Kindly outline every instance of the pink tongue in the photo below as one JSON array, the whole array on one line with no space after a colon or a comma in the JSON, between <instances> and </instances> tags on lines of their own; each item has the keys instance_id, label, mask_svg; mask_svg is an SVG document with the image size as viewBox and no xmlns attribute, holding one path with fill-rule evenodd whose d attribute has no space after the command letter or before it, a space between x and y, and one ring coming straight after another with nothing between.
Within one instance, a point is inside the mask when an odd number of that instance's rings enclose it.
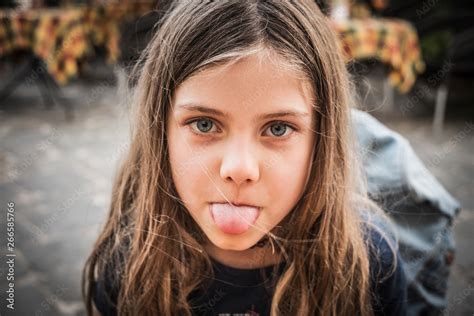
<instances>
[{"instance_id":1,"label":"pink tongue","mask_svg":"<svg viewBox=\"0 0 474 316\"><path fill-rule=\"evenodd\" d=\"M259 214L259 209L252 207L234 207L229 204L212 204L210 208L213 218L218 227L224 232L234 234L239 234L244 232L248 230L250 225L254 223L257 218Z\"/></svg>"}]
</instances>

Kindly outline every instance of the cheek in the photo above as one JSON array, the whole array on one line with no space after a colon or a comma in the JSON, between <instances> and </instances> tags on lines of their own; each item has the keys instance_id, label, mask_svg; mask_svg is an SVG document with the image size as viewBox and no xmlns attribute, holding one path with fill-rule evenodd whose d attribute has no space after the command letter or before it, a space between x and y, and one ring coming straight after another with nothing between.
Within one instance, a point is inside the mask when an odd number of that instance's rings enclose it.
<instances>
[{"instance_id":1,"label":"cheek","mask_svg":"<svg viewBox=\"0 0 474 316\"><path fill-rule=\"evenodd\" d=\"M211 171L206 172L206 168L209 169L211 161L208 161L204 152L198 149L194 149L184 144L175 144L172 150L170 148L170 159L174 182L181 199L187 204L192 204L200 202L198 198L203 196L208 197L209 183L212 183L209 179Z\"/></svg>"},{"instance_id":2,"label":"cheek","mask_svg":"<svg viewBox=\"0 0 474 316\"><path fill-rule=\"evenodd\" d=\"M274 155L272 160L266 164L266 174L269 179L265 182L268 186L268 190L272 195L274 200L281 200L285 206L290 207L296 203L304 189L309 171L309 164L310 160L308 158L309 154L301 150L293 150L284 154Z\"/></svg>"}]
</instances>

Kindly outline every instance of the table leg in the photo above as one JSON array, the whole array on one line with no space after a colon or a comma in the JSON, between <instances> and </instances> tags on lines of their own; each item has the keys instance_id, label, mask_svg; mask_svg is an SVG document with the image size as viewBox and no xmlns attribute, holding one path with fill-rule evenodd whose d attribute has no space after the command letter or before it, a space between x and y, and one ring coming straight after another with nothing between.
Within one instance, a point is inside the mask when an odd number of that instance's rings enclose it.
<instances>
[{"instance_id":1,"label":"table leg","mask_svg":"<svg viewBox=\"0 0 474 316\"><path fill-rule=\"evenodd\" d=\"M387 113L393 113L394 111L394 88L387 77L385 77L384 82L383 92L384 98L384 103L386 107L387 111Z\"/></svg>"},{"instance_id":2,"label":"table leg","mask_svg":"<svg viewBox=\"0 0 474 316\"><path fill-rule=\"evenodd\" d=\"M68 121L73 120L74 116L72 105L63 97L61 89L51 76L47 72L45 68L44 71L39 72L39 80L38 84L46 107L49 108L58 101L60 106L64 107L65 115L65 119ZM36 60L37 67L45 67L43 63L39 60Z\"/></svg>"},{"instance_id":3,"label":"table leg","mask_svg":"<svg viewBox=\"0 0 474 316\"><path fill-rule=\"evenodd\" d=\"M14 73L10 80L8 80L4 86L0 88L0 100L6 99L23 81L24 78L32 71L34 63L34 58L28 58L26 62Z\"/></svg>"}]
</instances>

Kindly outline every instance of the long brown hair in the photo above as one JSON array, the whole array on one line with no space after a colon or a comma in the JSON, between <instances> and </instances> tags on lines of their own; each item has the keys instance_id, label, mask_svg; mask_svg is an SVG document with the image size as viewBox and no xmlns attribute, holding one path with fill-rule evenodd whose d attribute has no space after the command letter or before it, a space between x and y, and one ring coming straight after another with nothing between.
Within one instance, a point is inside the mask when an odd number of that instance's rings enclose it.
<instances>
[{"instance_id":1,"label":"long brown hair","mask_svg":"<svg viewBox=\"0 0 474 316\"><path fill-rule=\"evenodd\" d=\"M106 264L113 263L113 272L120 285L117 306L119 315L192 315L188 295L203 283L203 275L212 275L212 262L200 243L204 234L180 202L172 180L165 123L170 113L172 95L178 85L195 73L208 67L230 62L261 49L274 52L303 73L311 83L315 99L316 123L313 129L317 136L308 184L300 200L288 215L268 237L277 244L277 250L284 255L286 263L284 271L276 281L271 306L271 315L372 315L368 253L357 210L360 205L356 197L364 194L356 189L352 155L348 99L349 79L336 37L326 19L313 0L289 1L224 1L176 1L158 26L153 38L144 52L136 92L136 118L129 151L122 163L115 180L108 219L85 266L83 276L83 294L89 315L92 308L91 293L94 280L105 271Z\"/></svg>"}]
</instances>

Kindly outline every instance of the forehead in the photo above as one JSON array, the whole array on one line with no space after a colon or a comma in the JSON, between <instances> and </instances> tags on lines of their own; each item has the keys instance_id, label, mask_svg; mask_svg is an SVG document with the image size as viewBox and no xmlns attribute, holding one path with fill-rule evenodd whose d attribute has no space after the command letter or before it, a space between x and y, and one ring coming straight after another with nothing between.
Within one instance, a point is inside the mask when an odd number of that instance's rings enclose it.
<instances>
[{"instance_id":1,"label":"forehead","mask_svg":"<svg viewBox=\"0 0 474 316\"><path fill-rule=\"evenodd\" d=\"M288 109L312 112L315 100L310 81L299 71L294 67L288 67L278 55L254 54L230 63L210 67L193 75L178 86L173 95L173 105L175 111L185 110L180 105L191 104L197 104L210 105L223 111L228 112L243 110L250 112L261 110Z\"/></svg>"}]
</instances>

